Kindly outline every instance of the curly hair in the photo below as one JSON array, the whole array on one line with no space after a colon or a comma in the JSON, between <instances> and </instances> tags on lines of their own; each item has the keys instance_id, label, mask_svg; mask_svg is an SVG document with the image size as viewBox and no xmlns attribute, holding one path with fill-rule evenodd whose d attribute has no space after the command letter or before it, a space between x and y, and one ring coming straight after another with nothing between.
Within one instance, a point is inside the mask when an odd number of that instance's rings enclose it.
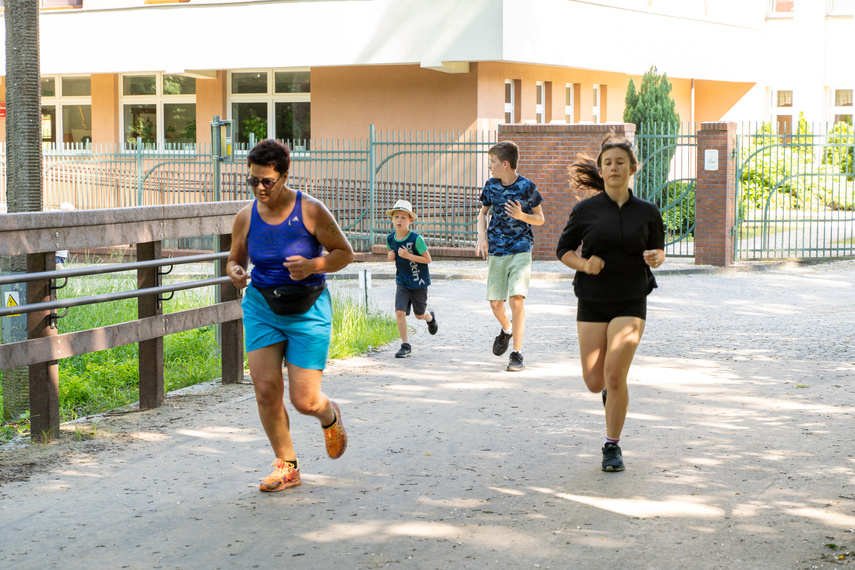
<instances>
[{"instance_id":1,"label":"curly hair","mask_svg":"<svg viewBox=\"0 0 855 570\"><path fill-rule=\"evenodd\" d=\"M617 134L611 130L603 139L599 153L596 160L586 154L579 154L575 163L568 168L571 181L575 184L590 189L601 191L605 188L603 179L599 173L602 157L605 151L615 148L620 148L626 152L630 161L630 166L638 165L638 160L635 154L631 143L623 136Z\"/></svg>"},{"instance_id":2,"label":"curly hair","mask_svg":"<svg viewBox=\"0 0 855 570\"><path fill-rule=\"evenodd\" d=\"M288 146L280 142L273 139L266 139L255 145L248 154L247 159L247 166L255 165L262 166L271 167L281 175L287 173L290 167L290 150Z\"/></svg>"}]
</instances>

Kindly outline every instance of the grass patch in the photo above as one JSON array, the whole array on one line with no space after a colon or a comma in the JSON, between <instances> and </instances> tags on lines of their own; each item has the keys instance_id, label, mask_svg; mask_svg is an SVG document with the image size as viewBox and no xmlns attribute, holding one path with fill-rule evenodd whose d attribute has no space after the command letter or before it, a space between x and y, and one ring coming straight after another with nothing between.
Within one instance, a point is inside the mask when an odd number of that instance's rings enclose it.
<instances>
[{"instance_id":1,"label":"grass patch","mask_svg":"<svg viewBox=\"0 0 855 570\"><path fill-rule=\"evenodd\" d=\"M63 359L59 364L59 388L61 421L65 421L125 406L138 400L138 344L132 344L112 349ZM221 353L215 337L215 327L211 326L164 336L164 368L165 388L167 392L199 383L213 380L221 376ZM333 295L333 332L330 350L330 359L347 358L386 344L399 336L393 316L383 314L375 308L367 309L364 305L345 296ZM58 321L59 334L132 321L137 318L137 303L136 298L69 309L67 316ZM131 274L111 274L71 280L66 288L58 291L58 298L64 299L131 290L136 287L136 276ZM174 298L164 303L164 314L213 304L213 288L175 292ZM13 422L0 422L0 443L29 431L28 413ZM0 373L0 409L2 409L2 373Z\"/></svg>"}]
</instances>

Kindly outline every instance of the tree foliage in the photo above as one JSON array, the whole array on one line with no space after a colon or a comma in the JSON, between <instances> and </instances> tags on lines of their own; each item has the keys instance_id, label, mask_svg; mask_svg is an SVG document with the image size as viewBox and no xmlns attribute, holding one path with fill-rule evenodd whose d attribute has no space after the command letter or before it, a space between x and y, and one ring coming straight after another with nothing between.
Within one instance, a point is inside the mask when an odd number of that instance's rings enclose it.
<instances>
[{"instance_id":1,"label":"tree foliage","mask_svg":"<svg viewBox=\"0 0 855 570\"><path fill-rule=\"evenodd\" d=\"M635 192L637 196L653 201L663 209L668 205L668 197L671 192L668 188L668 177L672 158L675 154L680 118L675 102L670 94L672 89L666 74L660 75L656 67L652 66L643 76L640 88L636 91L635 82L630 78L625 101L624 122L636 124L636 153L642 166L636 177ZM693 212L680 217L684 220L693 219ZM685 231L687 227L675 228L668 229Z\"/></svg>"}]
</instances>

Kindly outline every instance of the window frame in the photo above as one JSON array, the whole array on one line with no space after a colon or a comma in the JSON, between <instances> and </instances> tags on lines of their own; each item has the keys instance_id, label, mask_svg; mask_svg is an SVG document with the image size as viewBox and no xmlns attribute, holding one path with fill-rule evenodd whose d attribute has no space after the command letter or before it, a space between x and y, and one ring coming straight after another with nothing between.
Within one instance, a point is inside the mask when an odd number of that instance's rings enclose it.
<instances>
[{"instance_id":1,"label":"window frame","mask_svg":"<svg viewBox=\"0 0 855 570\"><path fill-rule=\"evenodd\" d=\"M780 134L792 134L797 128L798 116L795 110L796 106L797 95L795 89L781 89L769 88L770 95L769 100L769 119L775 133ZM781 92L791 92L791 101L789 106L778 106L778 94ZM790 133L780 131L778 117L789 116Z\"/></svg>"},{"instance_id":2,"label":"window frame","mask_svg":"<svg viewBox=\"0 0 855 570\"><path fill-rule=\"evenodd\" d=\"M845 1L849 3L848 9L839 6L835 7L835 0L828 0L827 0L826 15L829 17L850 17L855 16L855 0L836 0L837 2L841 3Z\"/></svg>"},{"instance_id":3,"label":"window frame","mask_svg":"<svg viewBox=\"0 0 855 570\"><path fill-rule=\"evenodd\" d=\"M796 1L794 0L768 0L767 9L767 18L793 18L796 10ZM779 1L780 3L788 3L792 1L792 9L789 11L777 11Z\"/></svg>"},{"instance_id":4,"label":"window frame","mask_svg":"<svg viewBox=\"0 0 855 570\"><path fill-rule=\"evenodd\" d=\"M504 84L505 88L504 107L504 119L506 124L511 124L515 123L515 83L513 79L505 79ZM508 99L508 94L510 95Z\"/></svg>"},{"instance_id":5,"label":"window frame","mask_svg":"<svg viewBox=\"0 0 855 570\"><path fill-rule=\"evenodd\" d=\"M233 103L261 103L266 105L267 111L267 138L275 138L276 130L276 103L309 103L311 112L311 67L295 67L293 68L259 68L232 70L228 71L227 86L227 112L228 118L234 120L233 111ZM233 75L243 73L267 73L267 93L243 93L237 94L233 92ZM309 73L309 92L298 92L276 93L275 73ZM235 124L234 141L238 141L239 125ZM304 151L309 149L303 148L293 148L292 151Z\"/></svg>"},{"instance_id":6,"label":"window frame","mask_svg":"<svg viewBox=\"0 0 855 570\"><path fill-rule=\"evenodd\" d=\"M53 79L55 87L54 96L46 96L42 95L40 98L40 104L42 108L51 106L55 108L55 121L54 130L56 134L56 139L53 143L42 141L43 149L47 145L54 144L56 149L64 149L66 144L76 146L84 143L66 143L63 139L65 131L65 127L63 117L63 108L73 106L88 106L90 109L90 122L92 111L91 80L91 75L87 74L52 74L39 77L41 86L41 80L48 79ZM90 96L77 95L73 96L63 96L62 89L63 78L75 78L79 77L90 78ZM79 150L79 148L73 148L69 150ZM89 143L91 146L91 134ZM92 129L90 124L90 134Z\"/></svg>"},{"instance_id":7,"label":"window frame","mask_svg":"<svg viewBox=\"0 0 855 570\"><path fill-rule=\"evenodd\" d=\"M829 121L833 126L838 122L834 119L836 115L847 115L851 117L850 125L855 126L855 87L851 86L831 86L828 90L828 115ZM852 103L849 105L836 106L836 95L837 91L850 91L852 94Z\"/></svg>"},{"instance_id":8,"label":"window frame","mask_svg":"<svg viewBox=\"0 0 855 570\"><path fill-rule=\"evenodd\" d=\"M546 81L535 81L535 122L538 124L544 124L546 121Z\"/></svg>"},{"instance_id":9,"label":"window frame","mask_svg":"<svg viewBox=\"0 0 855 570\"><path fill-rule=\"evenodd\" d=\"M155 120L156 136L153 148L142 147L144 152L186 152L196 149L198 145L199 127L198 121L196 127L196 143L178 143L183 147L174 149L166 149L164 104L190 104L197 105L197 94L185 94L175 95L163 93L163 76L184 75L179 73L155 72L135 72L118 74L119 92L118 102L119 128L122 151L136 152L135 144L126 140L125 105L139 105L151 104L155 105L156 121ZM146 76L155 76L155 95L125 95L124 90L124 78L129 77L143 77Z\"/></svg>"},{"instance_id":10,"label":"window frame","mask_svg":"<svg viewBox=\"0 0 855 570\"><path fill-rule=\"evenodd\" d=\"M565 83L565 123L570 124L575 124L575 94L576 84L572 83ZM567 103L569 98L569 106Z\"/></svg>"}]
</instances>

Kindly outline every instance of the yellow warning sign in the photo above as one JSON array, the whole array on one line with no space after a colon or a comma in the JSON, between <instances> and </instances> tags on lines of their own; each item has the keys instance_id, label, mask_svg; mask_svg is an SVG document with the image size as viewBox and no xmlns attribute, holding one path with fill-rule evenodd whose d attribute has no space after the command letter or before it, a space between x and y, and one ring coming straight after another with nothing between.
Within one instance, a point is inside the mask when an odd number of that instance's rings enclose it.
<instances>
[{"instance_id":1,"label":"yellow warning sign","mask_svg":"<svg viewBox=\"0 0 855 570\"><path fill-rule=\"evenodd\" d=\"M19 292L7 292L5 297L4 307L17 307L20 303L19 296ZM18 316L22 316L19 314L7 315L13 317Z\"/></svg>"}]
</instances>

